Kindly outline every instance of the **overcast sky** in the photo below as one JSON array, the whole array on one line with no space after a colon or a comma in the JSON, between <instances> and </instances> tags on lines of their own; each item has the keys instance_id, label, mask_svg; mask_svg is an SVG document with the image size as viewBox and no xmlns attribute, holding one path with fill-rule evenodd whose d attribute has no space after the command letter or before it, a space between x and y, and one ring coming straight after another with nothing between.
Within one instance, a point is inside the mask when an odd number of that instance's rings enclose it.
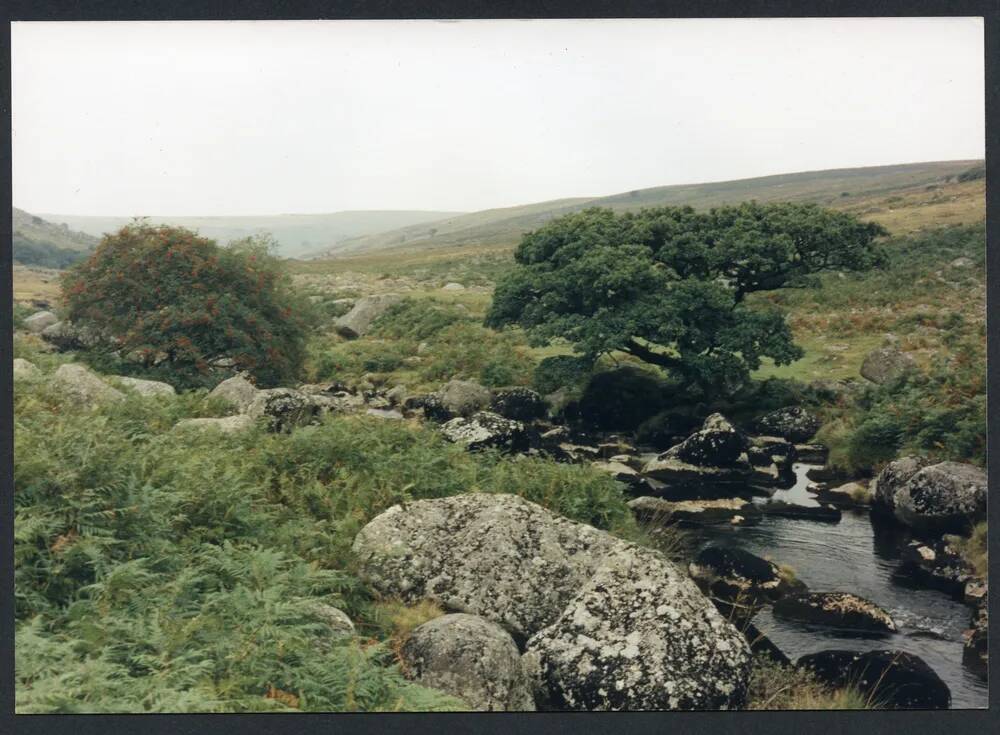
<instances>
[{"instance_id":1,"label":"overcast sky","mask_svg":"<svg viewBox=\"0 0 1000 735\"><path fill-rule=\"evenodd\" d=\"M608 194L645 187L829 168L979 157L984 156L983 29L980 19L889 19L374 22L15 23L12 28L14 204L32 212L108 215L242 215L367 209L471 210L565 197Z\"/></svg>"}]
</instances>

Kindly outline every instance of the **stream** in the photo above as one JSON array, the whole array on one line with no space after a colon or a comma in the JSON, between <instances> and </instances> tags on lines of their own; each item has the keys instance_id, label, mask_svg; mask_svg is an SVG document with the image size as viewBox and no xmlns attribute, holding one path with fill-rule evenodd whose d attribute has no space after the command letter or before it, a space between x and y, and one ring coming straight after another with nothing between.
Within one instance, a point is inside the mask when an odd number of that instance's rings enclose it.
<instances>
[{"instance_id":1,"label":"stream","mask_svg":"<svg viewBox=\"0 0 1000 735\"><path fill-rule=\"evenodd\" d=\"M756 615L755 625L794 661L804 654L832 648L856 650L898 649L921 657L951 689L952 708L987 708L987 682L967 670L962 664L963 646L962 631L969 627L971 609L943 592L922 588L893 578L902 546L909 540L900 531L873 526L867 511L844 510L839 524L765 516L758 526L710 526L698 532L699 549L711 545L727 545L739 547L777 563L789 564L811 591L841 591L855 593L887 609L900 631L888 637L868 638L773 618L769 606ZM772 499L805 505L818 505L814 496L805 489L811 483L804 475L813 465L795 464L796 484L790 489L777 491Z\"/></svg>"}]
</instances>

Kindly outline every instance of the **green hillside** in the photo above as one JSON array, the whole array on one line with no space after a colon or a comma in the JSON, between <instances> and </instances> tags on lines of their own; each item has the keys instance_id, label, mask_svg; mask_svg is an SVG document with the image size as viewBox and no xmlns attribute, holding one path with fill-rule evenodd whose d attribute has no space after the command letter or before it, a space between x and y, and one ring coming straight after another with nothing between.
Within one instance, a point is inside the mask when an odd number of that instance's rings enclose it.
<instances>
[{"instance_id":1,"label":"green hillside","mask_svg":"<svg viewBox=\"0 0 1000 735\"><path fill-rule=\"evenodd\" d=\"M377 210L373 211L348 211L320 214L284 214L269 216L148 216L151 223L181 226L198 231L203 236L224 242L263 232L271 233L278 242L281 255L291 257L307 253L346 239L454 216L454 212L438 211ZM43 214L45 218L95 236L114 231L132 221L132 217Z\"/></svg>"},{"instance_id":2,"label":"green hillside","mask_svg":"<svg viewBox=\"0 0 1000 735\"><path fill-rule=\"evenodd\" d=\"M554 217L593 206L624 210L670 205L687 205L700 208L736 203L752 199L760 201L810 201L842 208L875 195L916 190L951 180L982 162L972 160L931 162L793 173L721 182L667 186L636 190L603 197L564 199L507 208L486 210L404 228L347 240L318 253L318 257L334 257L345 254L401 247L437 248L458 245L492 245L513 244L524 232L535 229Z\"/></svg>"},{"instance_id":3,"label":"green hillside","mask_svg":"<svg viewBox=\"0 0 1000 735\"><path fill-rule=\"evenodd\" d=\"M13 260L20 264L52 268L63 268L81 258L83 254L89 252L98 242L97 238L90 235L72 230L65 225L56 224L17 208L13 208Z\"/></svg>"}]
</instances>

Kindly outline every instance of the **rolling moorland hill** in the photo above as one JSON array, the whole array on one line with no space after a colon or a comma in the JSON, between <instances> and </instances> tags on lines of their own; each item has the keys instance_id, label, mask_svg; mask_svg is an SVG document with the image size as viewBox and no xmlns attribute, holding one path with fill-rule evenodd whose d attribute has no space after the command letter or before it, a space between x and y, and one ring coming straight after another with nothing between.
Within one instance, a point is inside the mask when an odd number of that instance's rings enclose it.
<instances>
[{"instance_id":1,"label":"rolling moorland hill","mask_svg":"<svg viewBox=\"0 0 1000 735\"><path fill-rule=\"evenodd\" d=\"M486 246L513 245L523 233L536 228L555 217L590 207L607 207L621 211L657 206L682 205L704 208L754 199L758 201L807 201L849 210L861 215L872 198L895 194L905 197L925 193L982 166L981 161L963 160L791 173L730 181L648 188L597 198L573 198L470 213L342 241L314 254L317 258L331 257L390 249L429 249L476 245Z\"/></svg>"},{"instance_id":2,"label":"rolling moorland hill","mask_svg":"<svg viewBox=\"0 0 1000 735\"><path fill-rule=\"evenodd\" d=\"M47 268L63 268L80 259L97 244L98 239L90 235L72 230L65 225L59 225L19 209L13 207L13 259L18 264Z\"/></svg>"},{"instance_id":3,"label":"rolling moorland hill","mask_svg":"<svg viewBox=\"0 0 1000 735\"><path fill-rule=\"evenodd\" d=\"M287 257L299 256L329 244L378 232L439 220L458 214L453 212L438 211L374 210L370 211L345 211L321 214L282 214L270 216L149 216L150 222L181 226L198 231L203 236L224 242L264 232L271 233L279 244L279 255ZM43 214L46 219L94 236L115 231L132 221L132 217Z\"/></svg>"}]
</instances>

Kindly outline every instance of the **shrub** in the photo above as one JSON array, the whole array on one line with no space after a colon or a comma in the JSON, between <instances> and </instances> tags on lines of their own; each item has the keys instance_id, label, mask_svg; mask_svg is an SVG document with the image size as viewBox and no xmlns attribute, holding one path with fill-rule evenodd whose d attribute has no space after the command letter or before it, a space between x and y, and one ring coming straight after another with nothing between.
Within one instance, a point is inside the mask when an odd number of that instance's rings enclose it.
<instances>
[{"instance_id":1,"label":"shrub","mask_svg":"<svg viewBox=\"0 0 1000 735\"><path fill-rule=\"evenodd\" d=\"M104 336L101 351L137 355L146 366L167 362L178 375L206 375L215 364L225 359L255 375L261 384L271 385L297 376L303 364L310 309L307 302L292 295L289 282L277 259L268 254L268 239L255 237L224 248L186 229L135 223L105 237L91 256L64 274L63 287L69 319Z\"/></svg>"},{"instance_id":2,"label":"shrub","mask_svg":"<svg viewBox=\"0 0 1000 735\"><path fill-rule=\"evenodd\" d=\"M579 407L581 417L588 423L599 428L611 430L631 430L661 410L664 405L666 382L648 370L629 365L625 365L618 368L594 374L581 395Z\"/></svg>"},{"instance_id":3,"label":"shrub","mask_svg":"<svg viewBox=\"0 0 1000 735\"><path fill-rule=\"evenodd\" d=\"M567 355L558 355L544 358L536 368L532 377L532 382L535 390L544 395L563 388L574 389L583 384L590 375L593 369L593 361L583 356Z\"/></svg>"}]
</instances>

